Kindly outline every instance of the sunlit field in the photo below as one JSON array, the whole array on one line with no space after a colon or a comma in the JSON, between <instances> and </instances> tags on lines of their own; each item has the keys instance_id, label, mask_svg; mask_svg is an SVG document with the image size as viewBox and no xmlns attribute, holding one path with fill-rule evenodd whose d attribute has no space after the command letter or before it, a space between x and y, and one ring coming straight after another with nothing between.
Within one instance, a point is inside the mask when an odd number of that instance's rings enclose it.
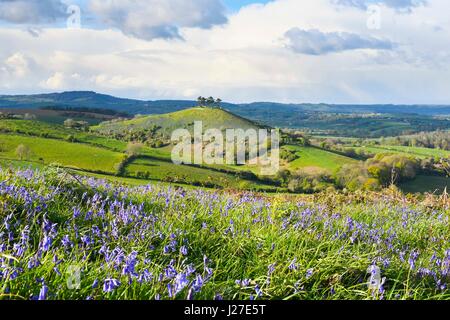
<instances>
[{"instance_id":1,"label":"sunlit field","mask_svg":"<svg viewBox=\"0 0 450 320\"><path fill-rule=\"evenodd\" d=\"M232 193L150 185L144 186L129 186L98 179L74 176L66 171L45 168L40 171L2 168L0 175L0 299L242 299L246 300L293 299L449 299L450 295L447 289L450 269L449 201L447 196L421 198L405 197L392 188L381 193L357 192L347 196L340 194L319 194L312 196L261 195L249 193ZM375 266L379 267L385 282L378 290L368 290L369 270Z\"/></svg>"}]
</instances>

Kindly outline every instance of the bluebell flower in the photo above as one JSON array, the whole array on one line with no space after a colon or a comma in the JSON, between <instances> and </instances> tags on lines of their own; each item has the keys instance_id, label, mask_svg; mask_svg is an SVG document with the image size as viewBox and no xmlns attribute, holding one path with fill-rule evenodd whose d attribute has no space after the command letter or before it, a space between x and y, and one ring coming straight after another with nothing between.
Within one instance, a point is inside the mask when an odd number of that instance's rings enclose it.
<instances>
[{"instance_id":1,"label":"bluebell flower","mask_svg":"<svg viewBox=\"0 0 450 320\"><path fill-rule=\"evenodd\" d=\"M46 300L47 298L48 290L49 288L45 284L41 287L39 295L38 300Z\"/></svg>"},{"instance_id":2,"label":"bluebell flower","mask_svg":"<svg viewBox=\"0 0 450 320\"><path fill-rule=\"evenodd\" d=\"M117 279L113 279L109 278L111 279L105 279L103 287L103 291L106 293L112 292L113 291L118 288L121 284Z\"/></svg>"},{"instance_id":3,"label":"bluebell flower","mask_svg":"<svg viewBox=\"0 0 450 320\"><path fill-rule=\"evenodd\" d=\"M192 287L195 292L199 292L203 286L204 285L204 281L201 275L197 275L192 285Z\"/></svg>"},{"instance_id":4,"label":"bluebell flower","mask_svg":"<svg viewBox=\"0 0 450 320\"><path fill-rule=\"evenodd\" d=\"M174 294L176 295L180 292L189 284L189 280L187 278L185 273L180 273L175 277L175 281Z\"/></svg>"},{"instance_id":5,"label":"bluebell flower","mask_svg":"<svg viewBox=\"0 0 450 320\"><path fill-rule=\"evenodd\" d=\"M42 244L42 250L45 252L49 250L52 244L52 238L50 236L46 235L45 234Z\"/></svg>"}]
</instances>

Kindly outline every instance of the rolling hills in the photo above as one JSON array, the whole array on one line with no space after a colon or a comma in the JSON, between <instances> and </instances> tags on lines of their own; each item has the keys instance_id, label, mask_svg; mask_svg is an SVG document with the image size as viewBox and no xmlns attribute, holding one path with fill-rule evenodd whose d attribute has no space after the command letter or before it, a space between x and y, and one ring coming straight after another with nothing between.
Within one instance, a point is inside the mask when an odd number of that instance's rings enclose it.
<instances>
[{"instance_id":1,"label":"rolling hills","mask_svg":"<svg viewBox=\"0 0 450 320\"><path fill-rule=\"evenodd\" d=\"M28 95L0 95L0 108L37 108L51 106L105 108L118 111L128 112L134 114L161 114L191 108L197 105L197 102L193 100L159 100L149 101L121 98L116 97L91 91L70 91L66 92ZM222 103L222 106L234 112L243 116L251 116L259 113L261 115L266 114L265 118L270 118L277 114L281 113L286 116L293 113L313 111L331 113L364 113L397 114L442 115L450 115L450 105L400 105L386 104L378 105L332 104L322 103L318 104L306 103L253 102L251 103Z\"/></svg>"},{"instance_id":2,"label":"rolling hills","mask_svg":"<svg viewBox=\"0 0 450 320\"><path fill-rule=\"evenodd\" d=\"M172 132L177 129L186 129L192 132L195 121L202 121L203 125L203 130L214 129L224 130L238 128L246 130L251 128L258 129L263 127L256 123L236 115L223 109L215 108L209 108L195 107L189 109L161 115L153 115L140 117L130 120L120 121L104 122L97 126L92 127L92 130L101 134L121 136L131 133L135 134L140 132L155 136L158 135L166 138L170 138Z\"/></svg>"},{"instance_id":3,"label":"rolling hills","mask_svg":"<svg viewBox=\"0 0 450 320\"><path fill-rule=\"evenodd\" d=\"M240 103L230 103L222 102L221 106L237 115L273 127L292 128L301 129L316 134L374 138L385 136L392 136L416 133L423 131L445 130L450 129L450 106L446 105L344 105L300 103L296 104L288 104L268 102ZM195 107L199 103L191 100L164 100L148 101L119 98L90 91L76 91L70 92L30 95L0 96L0 108L7 108L12 110L48 108L96 108L113 110L117 112L124 112L134 115L142 114L147 115L167 114ZM91 123L93 119L88 119Z\"/></svg>"}]
</instances>

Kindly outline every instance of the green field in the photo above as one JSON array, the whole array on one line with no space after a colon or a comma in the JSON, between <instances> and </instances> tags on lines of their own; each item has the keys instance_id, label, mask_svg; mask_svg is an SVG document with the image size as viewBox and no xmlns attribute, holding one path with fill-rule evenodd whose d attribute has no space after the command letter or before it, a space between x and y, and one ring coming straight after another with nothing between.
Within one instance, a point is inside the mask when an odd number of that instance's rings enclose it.
<instances>
[{"instance_id":1,"label":"green field","mask_svg":"<svg viewBox=\"0 0 450 320\"><path fill-rule=\"evenodd\" d=\"M174 165L171 161L167 161L146 157L140 157L127 166L125 172L126 176L136 177L143 176L147 179L169 182L181 182L201 186L208 186L222 188L231 188L260 189L262 190L266 187L260 183L238 178L230 169L230 173L220 172L210 168L181 165Z\"/></svg>"},{"instance_id":2,"label":"green field","mask_svg":"<svg viewBox=\"0 0 450 320\"><path fill-rule=\"evenodd\" d=\"M375 154L392 153L406 155L411 155L417 158L421 158L421 159L425 158L436 157L450 157L450 151L435 149L425 148L419 147L397 146L370 146L368 147L359 147L353 148L357 151L362 151L366 153Z\"/></svg>"},{"instance_id":3,"label":"green field","mask_svg":"<svg viewBox=\"0 0 450 320\"><path fill-rule=\"evenodd\" d=\"M16 148L22 144L30 148L31 152L30 157L26 160L34 161L38 163L46 164L57 163L61 165L91 171L99 171L111 174L115 172L115 165L120 162L123 154L105 149L78 143L72 143L64 141L44 138L15 135L2 134L0 137L0 156L4 159L12 159L19 160L15 152Z\"/></svg>"},{"instance_id":4,"label":"green field","mask_svg":"<svg viewBox=\"0 0 450 320\"><path fill-rule=\"evenodd\" d=\"M302 168L319 167L317 168L325 169L330 171L334 171L338 169L345 164L356 162L356 160L328 151L313 147L309 147L295 146L291 145L284 148L296 152L296 154L299 158L288 164L289 169L296 170Z\"/></svg>"}]
</instances>

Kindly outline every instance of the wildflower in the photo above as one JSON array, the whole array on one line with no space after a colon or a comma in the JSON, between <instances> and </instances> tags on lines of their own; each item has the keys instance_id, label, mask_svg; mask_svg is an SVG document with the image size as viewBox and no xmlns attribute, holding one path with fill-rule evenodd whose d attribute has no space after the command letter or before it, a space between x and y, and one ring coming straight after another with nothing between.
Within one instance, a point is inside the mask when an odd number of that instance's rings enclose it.
<instances>
[{"instance_id":1,"label":"wildflower","mask_svg":"<svg viewBox=\"0 0 450 320\"><path fill-rule=\"evenodd\" d=\"M95 279L92 285L92 289L96 289L97 288L99 283L98 279Z\"/></svg>"},{"instance_id":2,"label":"wildflower","mask_svg":"<svg viewBox=\"0 0 450 320\"><path fill-rule=\"evenodd\" d=\"M59 275L60 276L62 276L61 272L59 271L58 267L55 266L53 269L55 273Z\"/></svg>"},{"instance_id":3,"label":"wildflower","mask_svg":"<svg viewBox=\"0 0 450 320\"><path fill-rule=\"evenodd\" d=\"M256 298L260 298L258 297L262 296L262 291L258 285L255 286Z\"/></svg>"},{"instance_id":4,"label":"wildflower","mask_svg":"<svg viewBox=\"0 0 450 320\"><path fill-rule=\"evenodd\" d=\"M204 285L204 281L201 275L197 275L192 285L192 290L193 288L194 292L199 292L203 286Z\"/></svg>"},{"instance_id":5,"label":"wildflower","mask_svg":"<svg viewBox=\"0 0 450 320\"><path fill-rule=\"evenodd\" d=\"M412 251L410 254L410 256L408 260L408 262L410 266L411 269L415 269L415 265L417 260L419 256L419 253L416 251Z\"/></svg>"},{"instance_id":6,"label":"wildflower","mask_svg":"<svg viewBox=\"0 0 450 320\"><path fill-rule=\"evenodd\" d=\"M175 295L176 295L184 289L189 283L189 282L187 279L186 274L182 273L179 273L175 278L175 289L174 287Z\"/></svg>"},{"instance_id":7,"label":"wildflower","mask_svg":"<svg viewBox=\"0 0 450 320\"><path fill-rule=\"evenodd\" d=\"M307 279L311 278L314 272L314 269L311 268L307 270L306 273L306 279Z\"/></svg>"},{"instance_id":8,"label":"wildflower","mask_svg":"<svg viewBox=\"0 0 450 320\"><path fill-rule=\"evenodd\" d=\"M247 287L249 286L251 281L249 279L245 279L243 280L236 280L235 283L239 286L243 287Z\"/></svg>"},{"instance_id":9,"label":"wildflower","mask_svg":"<svg viewBox=\"0 0 450 320\"><path fill-rule=\"evenodd\" d=\"M182 246L180 249L181 254L185 256L188 254L188 250L186 246Z\"/></svg>"},{"instance_id":10,"label":"wildflower","mask_svg":"<svg viewBox=\"0 0 450 320\"><path fill-rule=\"evenodd\" d=\"M186 272L187 276L188 276L192 274L196 271L195 266L194 268L191 264L187 266Z\"/></svg>"},{"instance_id":11,"label":"wildflower","mask_svg":"<svg viewBox=\"0 0 450 320\"><path fill-rule=\"evenodd\" d=\"M137 263L137 252L135 251L133 251L130 255L126 257L124 267L123 265L122 274L124 275L137 276L137 274L135 271L135 267Z\"/></svg>"},{"instance_id":12,"label":"wildflower","mask_svg":"<svg viewBox=\"0 0 450 320\"><path fill-rule=\"evenodd\" d=\"M146 283L150 282L153 278L153 274L147 269L145 269L139 276L138 281L139 283L146 282Z\"/></svg>"},{"instance_id":13,"label":"wildflower","mask_svg":"<svg viewBox=\"0 0 450 320\"><path fill-rule=\"evenodd\" d=\"M103 287L103 291L106 293L109 293L113 291L118 288L121 284L117 279L113 279L111 278L109 279L105 279Z\"/></svg>"},{"instance_id":14,"label":"wildflower","mask_svg":"<svg viewBox=\"0 0 450 320\"><path fill-rule=\"evenodd\" d=\"M292 271L297 270L298 266L297 262L296 264L297 258L294 258L290 264L288 268L288 269Z\"/></svg>"},{"instance_id":15,"label":"wildflower","mask_svg":"<svg viewBox=\"0 0 450 320\"><path fill-rule=\"evenodd\" d=\"M46 286L45 284L41 287L39 295L38 300L46 300L47 298L48 290L48 286Z\"/></svg>"},{"instance_id":16,"label":"wildflower","mask_svg":"<svg viewBox=\"0 0 450 320\"><path fill-rule=\"evenodd\" d=\"M46 235L45 234L42 244L42 250L45 252L49 250L52 244L52 238L50 236Z\"/></svg>"},{"instance_id":17,"label":"wildflower","mask_svg":"<svg viewBox=\"0 0 450 320\"><path fill-rule=\"evenodd\" d=\"M165 270L165 274L166 278L170 279L175 278L178 273L175 268L171 265L169 265Z\"/></svg>"},{"instance_id":18,"label":"wildflower","mask_svg":"<svg viewBox=\"0 0 450 320\"><path fill-rule=\"evenodd\" d=\"M172 298L174 296L173 292L173 288L171 284L169 283L168 285L167 283L168 293L169 298Z\"/></svg>"},{"instance_id":19,"label":"wildflower","mask_svg":"<svg viewBox=\"0 0 450 320\"><path fill-rule=\"evenodd\" d=\"M192 288L190 290L189 288L188 294L186 300L193 300L194 298L194 292Z\"/></svg>"},{"instance_id":20,"label":"wildflower","mask_svg":"<svg viewBox=\"0 0 450 320\"><path fill-rule=\"evenodd\" d=\"M268 274L269 276L275 271L275 267L277 265L274 263L268 266Z\"/></svg>"}]
</instances>

